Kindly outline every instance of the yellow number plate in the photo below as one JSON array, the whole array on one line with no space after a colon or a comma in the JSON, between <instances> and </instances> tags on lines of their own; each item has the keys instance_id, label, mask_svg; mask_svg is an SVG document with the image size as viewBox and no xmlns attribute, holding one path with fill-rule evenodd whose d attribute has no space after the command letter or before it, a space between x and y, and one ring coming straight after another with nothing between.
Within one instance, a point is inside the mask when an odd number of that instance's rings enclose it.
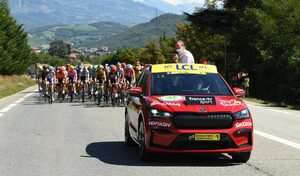
<instances>
[{"instance_id":1,"label":"yellow number plate","mask_svg":"<svg viewBox=\"0 0 300 176\"><path fill-rule=\"evenodd\" d=\"M220 134L195 134L195 138L194 136L195 141L220 141L221 137Z\"/></svg>"}]
</instances>

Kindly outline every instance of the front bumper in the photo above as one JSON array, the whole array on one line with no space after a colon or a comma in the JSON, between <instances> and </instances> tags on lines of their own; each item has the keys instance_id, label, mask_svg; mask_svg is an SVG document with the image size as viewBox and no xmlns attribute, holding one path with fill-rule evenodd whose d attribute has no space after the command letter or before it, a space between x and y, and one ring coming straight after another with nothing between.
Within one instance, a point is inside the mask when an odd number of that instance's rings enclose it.
<instances>
[{"instance_id":1,"label":"front bumper","mask_svg":"<svg viewBox=\"0 0 300 176\"><path fill-rule=\"evenodd\" d=\"M157 123L150 123L146 131L146 150L151 152L170 153L227 153L244 152L248 152L252 150L253 142L253 128L251 119L241 121L237 121L233 123L233 127L228 129L208 129L204 130L186 129L175 129L169 121L163 120L163 122ZM196 134L220 134L221 137L219 141L195 141L192 136ZM160 126L153 126L153 124L164 124ZM239 124L248 124L248 126L244 126Z\"/></svg>"}]
</instances>

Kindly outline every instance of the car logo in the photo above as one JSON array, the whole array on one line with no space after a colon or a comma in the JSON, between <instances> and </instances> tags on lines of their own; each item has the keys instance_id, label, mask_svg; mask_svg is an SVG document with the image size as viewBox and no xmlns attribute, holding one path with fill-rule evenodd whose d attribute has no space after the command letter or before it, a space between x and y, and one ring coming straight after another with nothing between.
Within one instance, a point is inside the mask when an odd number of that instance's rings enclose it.
<instances>
[{"instance_id":1,"label":"car logo","mask_svg":"<svg viewBox=\"0 0 300 176\"><path fill-rule=\"evenodd\" d=\"M201 113L207 112L207 109L204 107L200 107L200 112L203 112Z\"/></svg>"}]
</instances>

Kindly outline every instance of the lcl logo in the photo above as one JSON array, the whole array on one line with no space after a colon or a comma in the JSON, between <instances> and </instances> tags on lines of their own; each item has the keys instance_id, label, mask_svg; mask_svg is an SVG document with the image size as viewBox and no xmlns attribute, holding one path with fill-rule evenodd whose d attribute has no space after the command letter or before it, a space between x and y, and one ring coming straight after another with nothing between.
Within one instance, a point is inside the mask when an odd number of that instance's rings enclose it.
<instances>
[{"instance_id":1,"label":"lcl logo","mask_svg":"<svg viewBox=\"0 0 300 176\"><path fill-rule=\"evenodd\" d=\"M198 66L186 64L181 65L177 64L176 67L177 70L200 70L201 68ZM206 69L206 67L202 68L202 69Z\"/></svg>"}]
</instances>

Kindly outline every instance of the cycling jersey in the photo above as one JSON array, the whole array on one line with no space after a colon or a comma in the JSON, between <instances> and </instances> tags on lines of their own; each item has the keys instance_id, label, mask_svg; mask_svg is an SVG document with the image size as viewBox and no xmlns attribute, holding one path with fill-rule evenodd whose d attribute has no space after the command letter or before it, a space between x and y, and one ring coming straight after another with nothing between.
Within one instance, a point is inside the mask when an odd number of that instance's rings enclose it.
<instances>
[{"instance_id":1,"label":"cycling jersey","mask_svg":"<svg viewBox=\"0 0 300 176\"><path fill-rule=\"evenodd\" d=\"M90 75L92 79L95 79L96 78L96 74L97 70L93 68L90 70Z\"/></svg>"},{"instance_id":2,"label":"cycling jersey","mask_svg":"<svg viewBox=\"0 0 300 176\"><path fill-rule=\"evenodd\" d=\"M112 73L109 75L109 79L111 83L112 84L113 84L117 83L118 79L118 77L116 73Z\"/></svg>"},{"instance_id":3,"label":"cycling jersey","mask_svg":"<svg viewBox=\"0 0 300 176\"><path fill-rule=\"evenodd\" d=\"M116 73L118 78L123 78L124 76L124 70L122 69L118 69Z\"/></svg>"},{"instance_id":4,"label":"cycling jersey","mask_svg":"<svg viewBox=\"0 0 300 176\"><path fill-rule=\"evenodd\" d=\"M127 68L129 69L125 69L125 78L127 82L132 83L134 75L134 70L132 69Z\"/></svg>"},{"instance_id":5,"label":"cycling jersey","mask_svg":"<svg viewBox=\"0 0 300 176\"><path fill-rule=\"evenodd\" d=\"M68 78L71 83L75 83L73 82L77 80L77 74L76 70L69 70L68 73Z\"/></svg>"},{"instance_id":6,"label":"cycling jersey","mask_svg":"<svg viewBox=\"0 0 300 176\"><path fill-rule=\"evenodd\" d=\"M55 76L55 72L54 71L50 71L48 72L47 73L46 78L48 83L53 84L54 82Z\"/></svg>"},{"instance_id":7,"label":"cycling jersey","mask_svg":"<svg viewBox=\"0 0 300 176\"><path fill-rule=\"evenodd\" d=\"M45 70L42 70L41 75L42 80L45 80L47 76L49 71L47 69L43 69Z\"/></svg>"},{"instance_id":8,"label":"cycling jersey","mask_svg":"<svg viewBox=\"0 0 300 176\"><path fill-rule=\"evenodd\" d=\"M98 69L96 73L96 79L102 81L100 80L104 80L106 75L105 71L103 70Z\"/></svg>"}]
</instances>

